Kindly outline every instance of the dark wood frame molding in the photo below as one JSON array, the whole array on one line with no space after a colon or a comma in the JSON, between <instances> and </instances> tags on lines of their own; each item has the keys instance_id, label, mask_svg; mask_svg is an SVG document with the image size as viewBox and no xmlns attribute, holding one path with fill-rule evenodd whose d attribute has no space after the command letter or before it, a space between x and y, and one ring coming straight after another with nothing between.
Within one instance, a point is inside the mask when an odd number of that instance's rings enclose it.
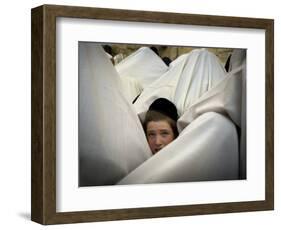
<instances>
[{"instance_id":1,"label":"dark wood frame molding","mask_svg":"<svg viewBox=\"0 0 281 230\"><path fill-rule=\"evenodd\" d=\"M96 8L52 5L44 5L32 9L32 84L32 155L31 162L32 166L31 207L31 220L43 224L53 224L131 219L207 214L268 210L274 209L274 71L274 21L270 19L247 18L203 15L123 10ZM264 201L257 201L226 203L157 207L93 211L66 212L60 213L56 212L56 21L56 17L63 17L129 21L134 22L167 23L194 25L230 27L264 29L266 38L266 53L265 57L266 71L265 75L266 81L266 149L265 154L266 178L265 191L266 197Z\"/></svg>"}]
</instances>

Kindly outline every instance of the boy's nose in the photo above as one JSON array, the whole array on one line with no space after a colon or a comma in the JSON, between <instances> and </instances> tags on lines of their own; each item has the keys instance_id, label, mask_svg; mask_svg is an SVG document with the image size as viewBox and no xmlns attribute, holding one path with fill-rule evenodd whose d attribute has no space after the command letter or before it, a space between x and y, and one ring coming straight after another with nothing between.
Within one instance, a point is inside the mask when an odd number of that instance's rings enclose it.
<instances>
[{"instance_id":1,"label":"boy's nose","mask_svg":"<svg viewBox=\"0 0 281 230\"><path fill-rule=\"evenodd\" d=\"M162 144L162 140L161 136L157 136L156 139L155 143L157 146L161 146Z\"/></svg>"}]
</instances>

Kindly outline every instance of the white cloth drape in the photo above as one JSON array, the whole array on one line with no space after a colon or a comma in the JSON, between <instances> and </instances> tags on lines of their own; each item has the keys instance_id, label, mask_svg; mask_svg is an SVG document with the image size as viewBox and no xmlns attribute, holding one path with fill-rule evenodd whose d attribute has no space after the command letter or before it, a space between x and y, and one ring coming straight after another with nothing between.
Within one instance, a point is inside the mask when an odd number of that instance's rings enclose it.
<instances>
[{"instance_id":1,"label":"white cloth drape","mask_svg":"<svg viewBox=\"0 0 281 230\"><path fill-rule=\"evenodd\" d=\"M171 63L168 71L150 85L146 87L134 105L142 121L146 112L151 103L157 98L162 97L172 101L177 107L179 115L181 116L187 108L191 105L200 97L225 77L226 73L223 66L215 55L205 49L196 49L189 53L181 56Z\"/></svg>"},{"instance_id":2,"label":"white cloth drape","mask_svg":"<svg viewBox=\"0 0 281 230\"><path fill-rule=\"evenodd\" d=\"M215 180L238 179L239 168L238 141L236 129L233 123L222 115L212 112L208 112L199 117L195 120L185 129L181 132L179 137L145 162L119 182L118 184L160 183L167 182L179 182L198 181Z\"/></svg>"},{"instance_id":3,"label":"white cloth drape","mask_svg":"<svg viewBox=\"0 0 281 230\"><path fill-rule=\"evenodd\" d=\"M224 115L230 118L237 126L241 127L241 111L242 89L242 83L243 79L242 74L243 69L241 65L240 67L227 74L225 78L215 86L203 95L191 106L185 111L178 121L178 127L179 131L183 130L185 127L198 117L204 113L213 111Z\"/></svg>"},{"instance_id":4,"label":"white cloth drape","mask_svg":"<svg viewBox=\"0 0 281 230\"><path fill-rule=\"evenodd\" d=\"M118 74L101 47L92 43L79 43L79 186L114 184L152 155L148 145L140 122L131 104L127 102L122 93L121 83Z\"/></svg>"},{"instance_id":5,"label":"white cloth drape","mask_svg":"<svg viewBox=\"0 0 281 230\"><path fill-rule=\"evenodd\" d=\"M170 69L163 69L164 73L156 78L147 85L135 105L130 104L124 92L124 84L121 79L127 77L139 81L133 77L119 74L108 59L101 47L93 43L79 43L79 171L80 185L128 184L145 183L180 182L210 180L239 179L239 146L236 125L241 126L241 107L240 99L241 85L239 74L241 70L237 70L227 75L216 57L205 49L195 50L188 54L182 56L171 64ZM139 119L146 111L149 105L158 97L164 97L175 103L181 116L178 122L178 127L181 132L178 138L156 154L152 156L146 140L144 132ZM134 72L129 67L127 72Z\"/></svg>"},{"instance_id":6,"label":"white cloth drape","mask_svg":"<svg viewBox=\"0 0 281 230\"><path fill-rule=\"evenodd\" d=\"M208 180L217 180L236 179L241 178L241 158L245 161L245 152L239 152L239 140L236 126L241 127L246 122L241 120L242 83L245 76L242 74L246 65L242 65L231 72L226 77L197 100L193 105L189 107L179 119L177 124L180 134L178 138L141 165L136 169L120 181L119 184L150 183L173 182L201 181ZM240 139L241 144L245 142L245 139Z\"/></svg>"},{"instance_id":7,"label":"white cloth drape","mask_svg":"<svg viewBox=\"0 0 281 230\"><path fill-rule=\"evenodd\" d=\"M131 102L142 92L142 90L156 80L168 70L168 67L157 54L147 47L141 47L135 52L130 55L115 66L116 69L121 79L123 90L123 92L128 101Z\"/></svg>"}]
</instances>

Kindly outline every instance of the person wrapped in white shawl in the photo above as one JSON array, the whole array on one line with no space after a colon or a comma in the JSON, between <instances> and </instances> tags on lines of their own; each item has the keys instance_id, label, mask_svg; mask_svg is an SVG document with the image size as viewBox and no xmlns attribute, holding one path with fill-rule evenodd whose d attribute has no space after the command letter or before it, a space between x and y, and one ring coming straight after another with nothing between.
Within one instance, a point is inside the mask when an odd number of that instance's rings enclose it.
<instances>
[{"instance_id":1,"label":"person wrapped in white shawl","mask_svg":"<svg viewBox=\"0 0 281 230\"><path fill-rule=\"evenodd\" d=\"M166 71L144 87L140 96L134 105L129 102L121 82L121 76L108 59L100 46L92 43L79 43L79 50L79 179L79 186L89 185L153 183L181 182L211 180L239 179L239 146L237 130L239 123L240 111L239 96L240 82L241 78L239 73L227 75L216 57L205 49L196 50L175 60ZM159 97L167 98L175 104L180 116L177 125L180 133L177 139L153 156L147 142L141 122L150 104ZM218 94L222 97L227 97L226 104L216 104L211 98ZM233 89L229 94L226 88ZM201 113L196 111L199 106ZM204 103L208 107L205 111Z\"/></svg>"}]
</instances>

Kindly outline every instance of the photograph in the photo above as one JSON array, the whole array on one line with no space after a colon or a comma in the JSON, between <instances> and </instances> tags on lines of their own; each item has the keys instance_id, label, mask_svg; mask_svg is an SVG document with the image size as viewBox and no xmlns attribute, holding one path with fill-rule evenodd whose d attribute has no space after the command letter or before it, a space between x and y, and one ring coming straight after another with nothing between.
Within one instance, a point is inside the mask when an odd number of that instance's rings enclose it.
<instances>
[{"instance_id":1,"label":"photograph","mask_svg":"<svg viewBox=\"0 0 281 230\"><path fill-rule=\"evenodd\" d=\"M78 41L78 70L79 100L78 130L79 166L79 187L88 186L120 185L162 183L211 181L226 180L240 180L247 179L246 170L246 49L152 45L101 43Z\"/></svg>"},{"instance_id":2,"label":"photograph","mask_svg":"<svg viewBox=\"0 0 281 230\"><path fill-rule=\"evenodd\" d=\"M76 6L54 5L43 5L31 9L31 130L32 134L31 169L31 220L43 224L57 224L136 219L274 210L274 19L214 15L130 10Z\"/></svg>"}]
</instances>

